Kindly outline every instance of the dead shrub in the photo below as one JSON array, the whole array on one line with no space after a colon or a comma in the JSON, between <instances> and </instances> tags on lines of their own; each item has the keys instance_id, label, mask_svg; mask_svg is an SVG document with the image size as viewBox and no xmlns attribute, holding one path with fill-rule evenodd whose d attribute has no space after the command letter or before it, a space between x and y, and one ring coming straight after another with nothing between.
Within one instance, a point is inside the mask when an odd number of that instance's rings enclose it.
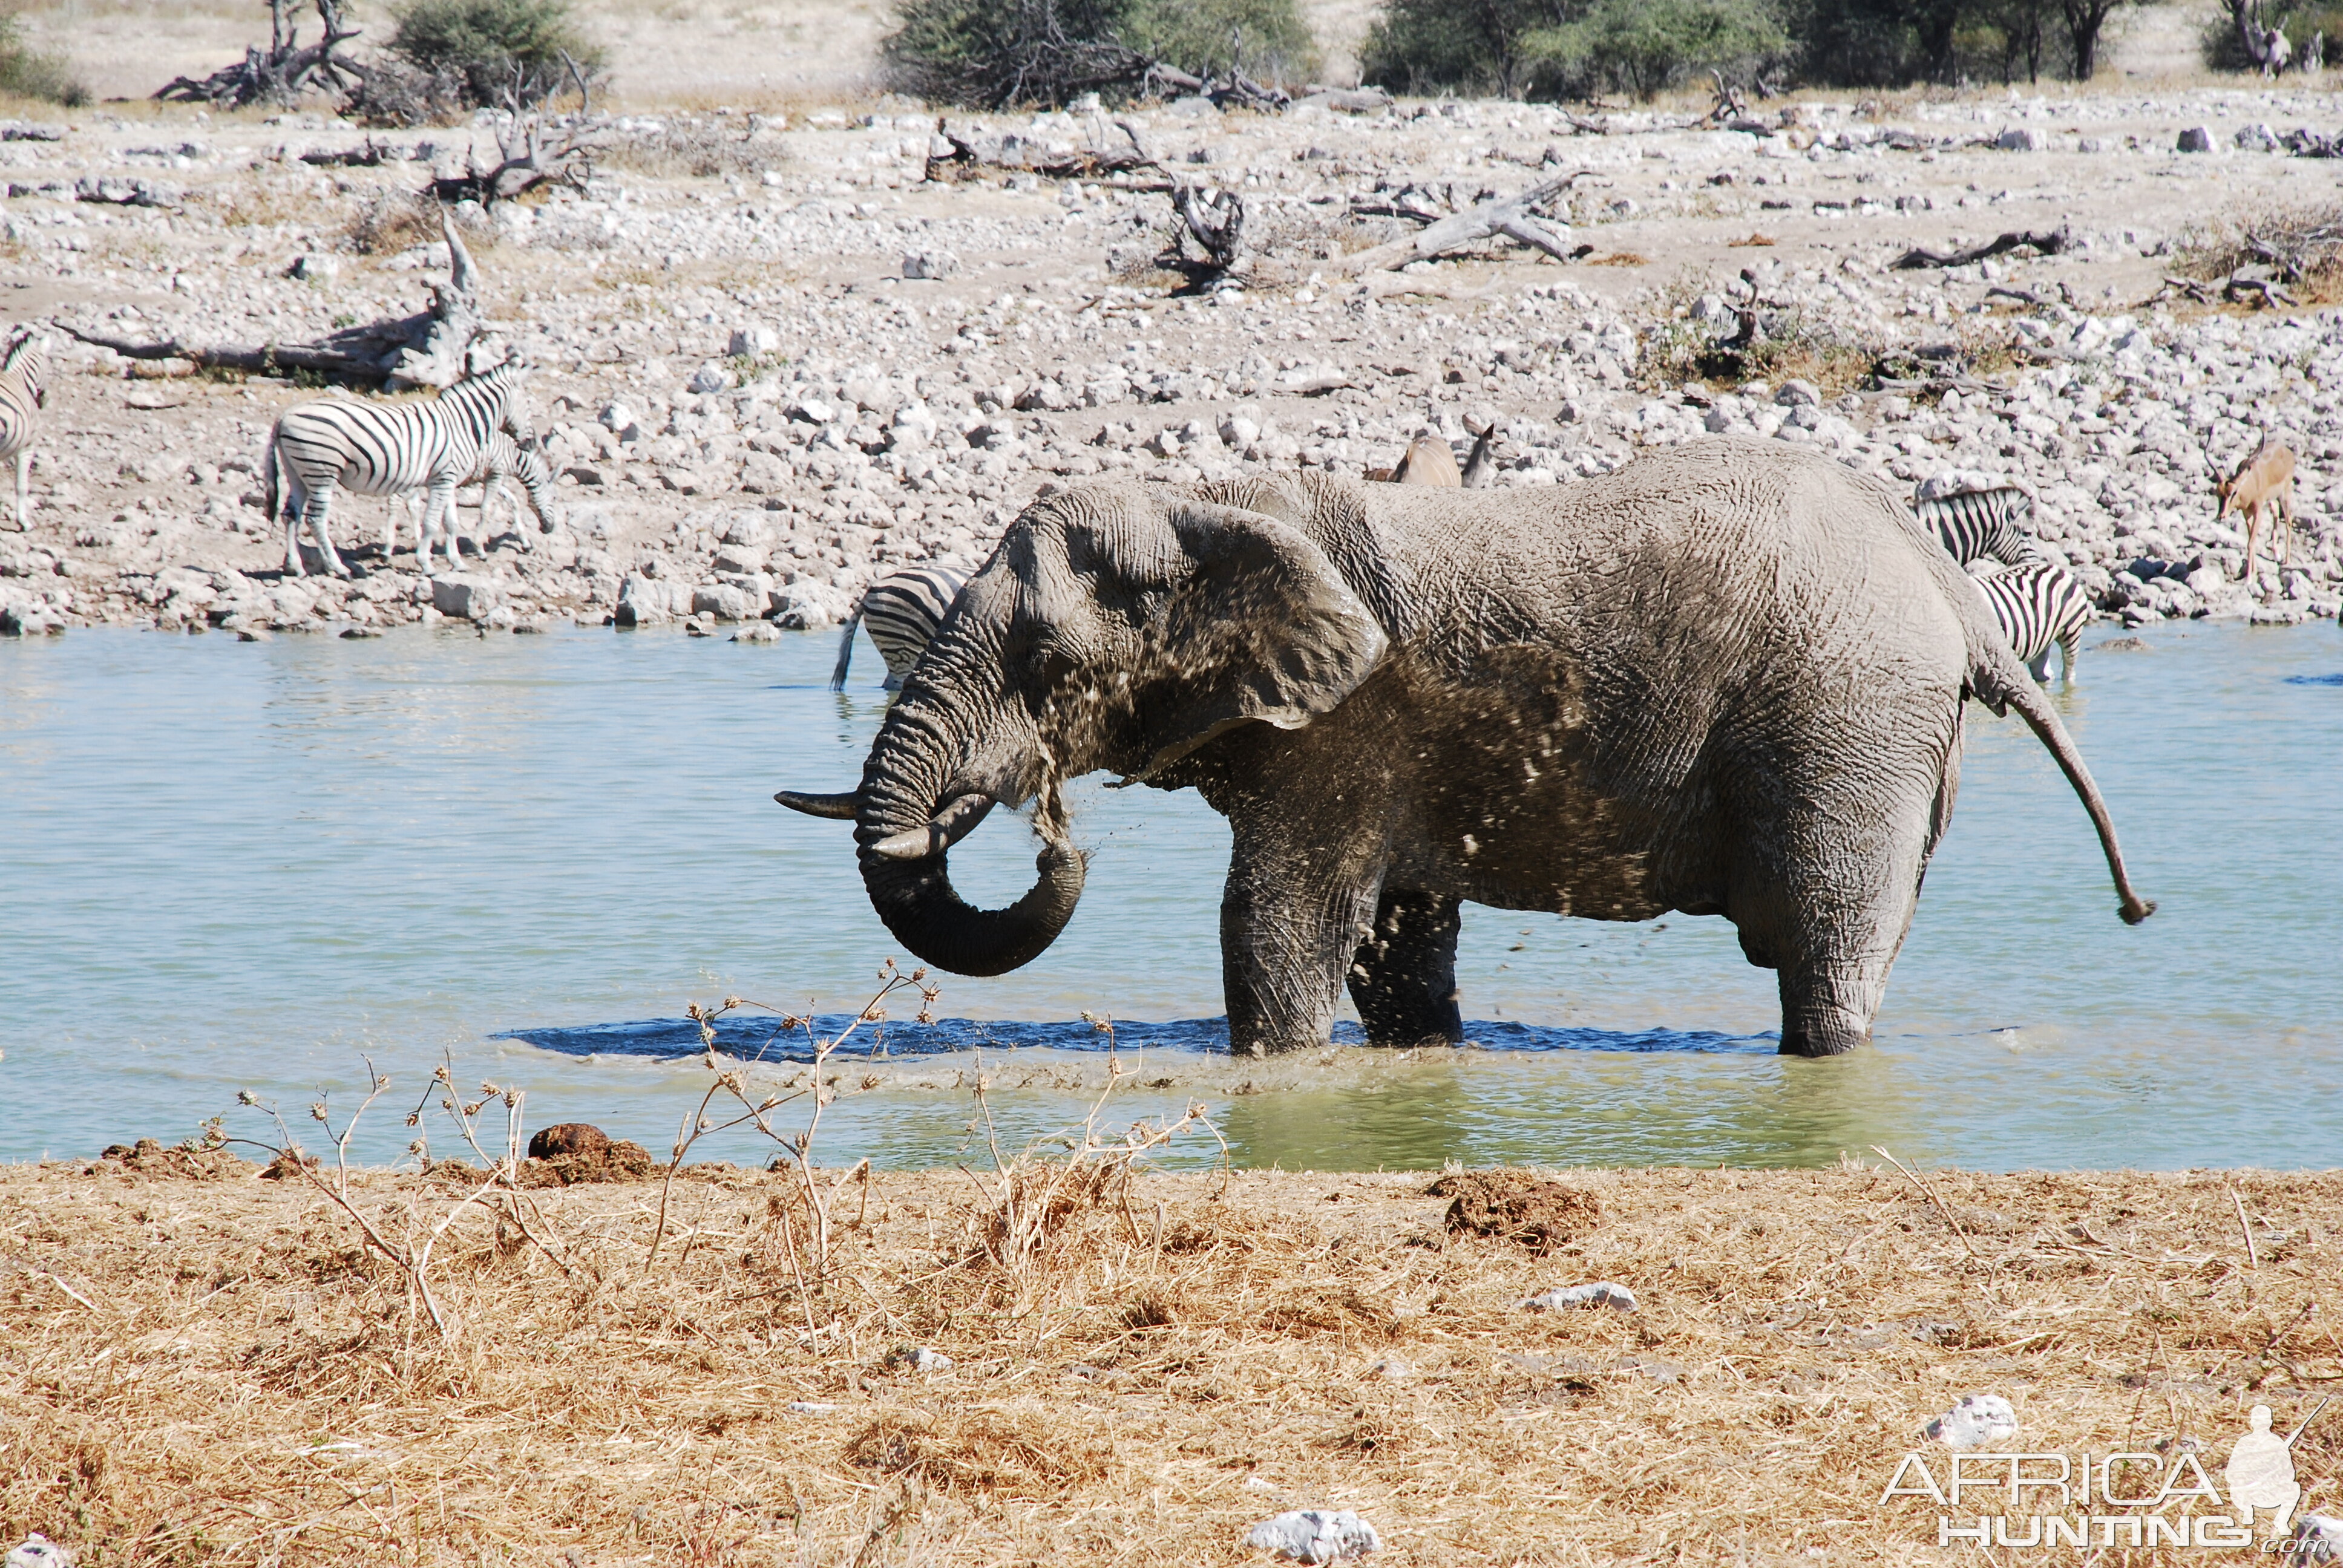
<instances>
[{"instance_id":1,"label":"dead shrub","mask_svg":"<svg viewBox=\"0 0 2343 1568\"><path fill-rule=\"evenodd\" d=\"M897 1408L880 1413L847 1442L845 1456L851 1464L894 1477L914 1478L937 1490L1038 1497L1060 1495L1103 1475L1110 1457L1104 1444L1075 1423L1054 1424L1033 1412L989 1407L930 1413Z\"/></svg>"},{"instance_id":2,"label":"dead shrub","mask_svg":"<svg viewBox=\"0 0 2343 1568\"><path fill-rule=\"evenodd\" d=\"M2278 204L2250 211L2234 212L2211 223L2185 231L2177 248L2177 271L2183 276L2217 282L2240 275L2266 277L2288 289L2298 303L2322 305L2343 302L2343 203Z\"/></svg>"},{"instance_id":3,"label":"dead shrub","mask_svg":"<svg viewBox=\"0 0 2343 1568\"><path fill-rule=\"evenodd\" d=\"M1601 1222L1601 1206L1594 1194L1527 1171L1502 1169L1454 1171L1443 1175L1427 1189L1427 1195L1452 1199L1443 1223L1451 1235L1471 1235L1519 1244L1541 1256L1590 1234Z\"/></svg>"}]
</instances>

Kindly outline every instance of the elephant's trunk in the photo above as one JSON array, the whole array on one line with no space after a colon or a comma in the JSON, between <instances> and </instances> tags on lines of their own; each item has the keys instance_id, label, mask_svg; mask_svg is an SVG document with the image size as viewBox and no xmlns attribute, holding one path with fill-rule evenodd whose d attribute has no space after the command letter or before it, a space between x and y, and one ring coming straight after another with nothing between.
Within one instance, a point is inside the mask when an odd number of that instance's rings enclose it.
<instances>
[{"instance_id":1,"label":"elephant's trunk","mask_svg":"<svg viewBox=\"0 0 2343 1568\"><path fill-rule=\"evenodd\" d=\"M1085 857L1065 841L1051 812L1040 814L1045 843L1037 859L1038 880L1030 891L1006 910L980 910L966 903L950 885L948 849L991 805L991 796L952 788L944 775L946 747L931 719L916 707L900 707L890 719L866 771L857 829L860 869L872 906L891 932L923 961L960 974L994 976L1021 968L1046 950L1072 916L1084 884ZM903 859L908 846L925 841L934 852Z\"/></svg>"}]
</instances>

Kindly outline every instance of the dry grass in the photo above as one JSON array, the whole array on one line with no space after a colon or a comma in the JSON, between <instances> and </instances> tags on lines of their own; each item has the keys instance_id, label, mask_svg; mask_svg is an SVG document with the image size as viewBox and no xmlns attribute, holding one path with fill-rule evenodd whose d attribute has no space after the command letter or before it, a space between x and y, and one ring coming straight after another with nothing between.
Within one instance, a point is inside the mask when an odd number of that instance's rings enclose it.
<instances>
[{"instance_id":1,"label":"dry grass","mask_svg":"<svg viewBox=\"0 0 2343 1568\"><path fill-rule=\"evenodd\" d=\"M2184 231L2177 253L2177 270L2184 276L2218 283L2243 269L2257 269L2275 278L2300 306L2343 304L2343 203L2332 202L2278 206L2229 215L2215 222Z\"/></svg>"},{"instance_id":2,"label":"dry grass","mask_svg":"<svg viewBox=\"0 0 2343 1568\"><path fill-rule=\"evenodd\" d=\"M2257 1400L2288 1430L2343 1379L2334 1314L2343 1174L1906 1175L1887 1167L1791 1173L1672 1171L1556 1172L1572 1221L1547 1255L1446 1226L1421 1175L1136 1174L1109 1152L1011 1161L1002 1171L878 1174L840 1192L828 1276L806 1280L804 1180L789 1171L690 1168L678 1177L655 1263L658 1183L577 1185L530 1193L542 1246L478 1204L447 1227L433 1282L452 1332L434 1336L401 1277L313 1182L211 1158L0 1171L0 1534L39 1529L102 1563L1224 1563L1249 1523L1280 1507L1322 1503L1365 1512L1398 1564L1946 1563L1926 1501L1876 1502L1924 1422L1971 1391L2010 1397L2029 1450L2160 1452L2200 1439L2211 1474ZM478 1175L352 1175L352 1204L386 1232L451 1210ZM2343 1412L2327 1411L2296 1445L2306 1508L2338 1511ZM1627 1283L1642 1311L1529 1313L1517 1304L1537 1288L1592 1279ZM905 1346L948 1353L949 1371L910 1371Z\"/></svg>"},{"instance_id":3,"label":"dry grass","mask_svg":"<svg viewBox=\"0 0 2343 1568\"><path fill-rule=\"evenodd\" d=\"M612 136L596 146L596 159L598 165L643 176L669 178L756 175L788 162L787 150L777 138L764 134L758 116L735 117L727 116L697 122L678 118L657 132L644 131L623 136Z\"/></svg>"}]
</instances>

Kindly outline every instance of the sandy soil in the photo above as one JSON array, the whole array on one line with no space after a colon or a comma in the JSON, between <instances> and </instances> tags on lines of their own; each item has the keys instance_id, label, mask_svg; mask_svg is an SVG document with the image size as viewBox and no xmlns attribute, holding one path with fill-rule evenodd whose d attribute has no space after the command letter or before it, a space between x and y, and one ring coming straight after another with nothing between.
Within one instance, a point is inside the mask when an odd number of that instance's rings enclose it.
<instances>
[{"instance_id":1,"label":"sandy soil","mask_svg":"<svg viewBox=\"0 0 2343 1568\"><path fill-rule=\"evenodd\" d=\"M1421 1175L1132 1175L1110 1153L836 1181L830 1272L819 1274L809 1209L791 1178L704 1169L677 1182L656 1259L657 1181L492 1192L449 1223L423 1274L449 1332L435 1334L406 1276L364 1242L354 1215L407 1249L480 1189L478 1173L355 1177L344 1209L326 1183L255 1180L253 1165L196 1179L158 1151L126 1163L0 1171L0 1531L40 1531L104 1563L1266 1563L1245 1533L1282 1509L1353 1509L1382 1534L1378 1564L1912 1563L1978 1560L1937 1523L2026 1537L2030 1514L2112 1517L2119 1546L2149 1513L2171 1529L2230 1508L2223 1466L2258 1402L2288 1432L2305 1513L2342 1513L2343 1418L2319 1402L2343 1377L2343 1349L2328 1321L2343 1196L2333 1174L1965 1175L1855 1166L1812 1173L1580 1171L1506 1180L1455 1216ZM1925 1429L1970 1394L2007 1399L2017 1426L1980 1451L2132 1455L2116 1493L2172 1493L2159 1507L1971 1488L1959 1509L1885 1493L1910 1452L1947 1485L1952 1452ZM1589 1282L1626 1286L1635 1309L1525 1307L1537 1292ZM2117 1553L2135 1564L2206 1561L2168 1546Z\"/></svg>"}]
</instances>

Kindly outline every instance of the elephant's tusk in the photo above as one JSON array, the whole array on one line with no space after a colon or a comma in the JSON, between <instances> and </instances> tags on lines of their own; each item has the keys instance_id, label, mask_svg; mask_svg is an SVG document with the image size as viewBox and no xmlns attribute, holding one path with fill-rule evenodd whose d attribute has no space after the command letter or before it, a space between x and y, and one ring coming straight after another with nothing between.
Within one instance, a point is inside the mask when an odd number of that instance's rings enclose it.
<instances>
[{"instance_id":1,"label":"elephant's tusk","mask_svg":"<svg viewBox=\"0 0 2343 1568\"><path fill-rule=\"evenodd\" d=\"M804 814L832 819L853 819L858 814L860 797L858 792L826 794L780 790L772 797L777 802Z\"/></svg>"},{"instance_id":2,"label":"elephant's tusk","mask_svg":"<svg viewBox=\"0 0 2343 1568\"><path fill-rule=\"evenodd\" d=\"M937 813L929 825L903 831L870 845L872 853L892 859L915 860L940 854L971 831L998 803L994 797L979 792L959 797Z\"/></svg>"}]
</instances>

